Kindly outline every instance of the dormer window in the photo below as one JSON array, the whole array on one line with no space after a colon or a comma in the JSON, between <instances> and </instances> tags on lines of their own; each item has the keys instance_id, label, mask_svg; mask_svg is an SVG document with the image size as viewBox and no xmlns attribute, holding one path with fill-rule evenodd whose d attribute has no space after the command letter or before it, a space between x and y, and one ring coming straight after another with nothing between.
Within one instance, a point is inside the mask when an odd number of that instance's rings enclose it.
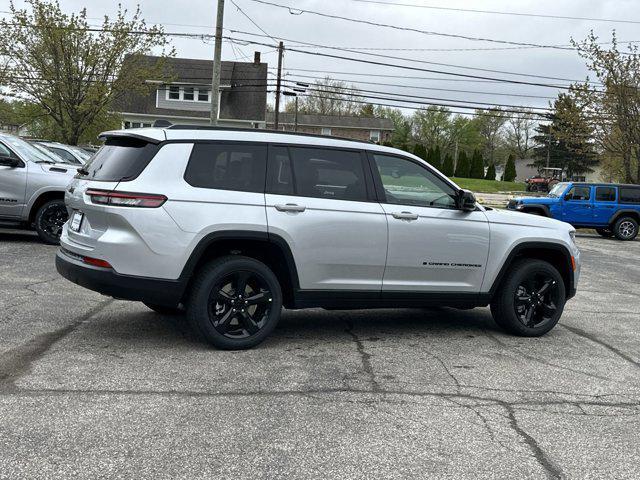
<instances>
[{"instance_id":1,"label":"dormer window","mask_svg":"<svg viewBox=\"0 0 640 480\"><path fill-rule=\"evenodd\" d=\"M166 99L173 101L197 102L210 103L210 89L205 87L200 88L187 86L182 86L170 85L166 90Z\"/></svg>"}]
</instances>

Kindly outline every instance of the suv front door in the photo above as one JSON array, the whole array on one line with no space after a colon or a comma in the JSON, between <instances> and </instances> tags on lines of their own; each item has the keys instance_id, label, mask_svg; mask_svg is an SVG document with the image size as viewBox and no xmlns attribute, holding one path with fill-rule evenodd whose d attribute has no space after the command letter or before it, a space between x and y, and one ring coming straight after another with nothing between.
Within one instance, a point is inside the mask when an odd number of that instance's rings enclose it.
<instances>
[{"instance_id":1,"label":"suv front door","mask_svg":"<svg viewBox=\"0 0 640 480\"><path fill-rule=\"evenodd\" d=\"M24 208L27 182L27 165L7 146L0 141L0 156L6 156L20 160L20 165L16 167L0 166L0 217L19 220Z\"/></svg>"},{"instance_id":2,"label":"suv front door","mask_svg":"<svg viewBox=\"0 0 640 480\"><path fill-rule=\"evenodd\" d=\"M285 239L290 246L296 265L301 290L342 290L346 293L351 290L380 292L387 248L387 227L384 212L374 198L370 172L364 154L359 151L313 147L283 146L270 146L266 200L268 231Z\"/></svg>"},{"instance_id":3,"label":"suv front door","mask_svg":"<svg viewBox=\"0 0 640 480\"><path fill-rule=\"evenodd\" d=\"M369 153L378 195L387 218L389 233L389 245L383 283L383 292L453 292L476 293L480 291L489 251L489 223L482 211L465 212L457 208L456 189L425 166L411 159L389 155Z\"/></svg>"}]
</instances>

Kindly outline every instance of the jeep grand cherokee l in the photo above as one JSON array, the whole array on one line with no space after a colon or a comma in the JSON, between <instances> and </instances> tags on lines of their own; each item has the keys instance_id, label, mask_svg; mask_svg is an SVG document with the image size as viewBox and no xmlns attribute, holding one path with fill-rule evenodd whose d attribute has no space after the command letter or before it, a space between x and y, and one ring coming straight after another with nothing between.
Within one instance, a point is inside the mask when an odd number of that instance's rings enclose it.
<instances>
[{"instance_id":1,"label":"jeep grand cherokee l","mask_svg":"<svg viewBox=\"0 0 640 480\"><path fill-rule=\"evenodd\" d=\"M426 162L406 152L383 146L333 138L262 131L174 126L103 133L105 144L70 185L65 196L70 218L63 231L56 259L57 271L73 282L115 298L139 301L162 313L185 311L192 326L205 340L222 349L248 348L261 342L276 327L282 307L293 309L316 307L338 309L443 305L467 308L490 305L495 321L506 330L522 336L539 336L549 331L559 320L566 301L574 295L581 265L572 226L551 219L485 208Z\"/></svg>"}]
</instances>

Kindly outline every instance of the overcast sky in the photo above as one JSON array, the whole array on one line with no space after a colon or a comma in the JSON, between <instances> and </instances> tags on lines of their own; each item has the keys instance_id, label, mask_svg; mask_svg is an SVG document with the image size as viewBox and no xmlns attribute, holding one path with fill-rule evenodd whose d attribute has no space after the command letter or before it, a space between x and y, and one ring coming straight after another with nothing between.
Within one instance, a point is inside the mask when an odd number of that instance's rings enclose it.
<instances>
[{"instance_id":1,"label":"overcast sky","mask_svg":"<svg viewBox=\"0 0 640 480\"><path fill-rule=\"evenodd\" d=\"M640 40L639 24L580 20L542 18L441 10L363 3L353 0L269 0L275 3L336 15L428 31L516 42L550 45L568 44L571 37L582 39L593 29L602 41L609 41L614 28L622 41ZM429 49L474 49L504 48L510 45L445 37L379 27L320 17L307 13L292 15L288 10L260 4L250 0L233 0L243 11L270 35L294 40L348 48L361 47ZM557 93L556 89L534 86L459 80L454 77L287 52L284 64L286 69L309 69L313 72L287 71L288 79L313 80L302 76L325 77L324 71L340 71L344 74L331 74L334 78L428 88L468 90L514 95L518 94L553 98ZM454 65L577 80L584 79L587 72L576 52L545 48L466 51L369 51L375 53ZM539 0L535 1L479 0L380 0L386 2L495 11L640 21L639 0ZM137 1L121 0L121 4L133 11L138 2L148 23L163 24L168 32L214 33L216 0L157 0ZM548 99L403 88L377 85L355 84L360 88L463 101L499 104L546 106ZM445 71L544 83L556 83L560 81L416 63L313 48L309 50ZM275 68L278 58L272 46L233 45L226 43L223 49L223 60L242 60L242 54L252 58L254 49L261 51L263 60ZM60 0L63 9L70 12L86 7L90 18L112 15L117 7L109 2L94 0ZM212 58L213 44L197 39L173 39L179 57ZM226 0L225 28L263 34L236 7L230 0ZM405 78L386 78L373 75L393 75ZM254 38L265 43L274 43L271 39ZM9 2L1 0L6 10ZM23 1L16 1L17 6L25 5ZM421 80L407 77L427 77Z\"/></svg>"}]
</instances>

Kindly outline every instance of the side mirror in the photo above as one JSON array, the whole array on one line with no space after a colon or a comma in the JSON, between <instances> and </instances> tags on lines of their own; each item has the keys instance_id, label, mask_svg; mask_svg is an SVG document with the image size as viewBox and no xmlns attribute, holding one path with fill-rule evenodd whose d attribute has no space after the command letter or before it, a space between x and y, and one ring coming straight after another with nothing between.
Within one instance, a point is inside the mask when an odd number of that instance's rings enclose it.
<instances>
[{"instance_id":1,"label":"side mirror","mask_svg":"<svg viewBox=\"0 0 640 480\"><path fill-rule=\"evenodd\" d=\"M0 166L5 166L9 167L14 168L18 167L20 165L20 161L16 158L7 156L0 156Z\"/></svg>"},{"instance_id":2,"label":"side mirror","mask_svg":"<svg viewBox=\"0 0 640 480\"><path fill-rule=\"evenodd\" d=\"M458 198L458 208L463 211L467 212L476 211L476 199L474 194L470 191L464 189L459 191Z\"/></svg>"}]
</instances>

